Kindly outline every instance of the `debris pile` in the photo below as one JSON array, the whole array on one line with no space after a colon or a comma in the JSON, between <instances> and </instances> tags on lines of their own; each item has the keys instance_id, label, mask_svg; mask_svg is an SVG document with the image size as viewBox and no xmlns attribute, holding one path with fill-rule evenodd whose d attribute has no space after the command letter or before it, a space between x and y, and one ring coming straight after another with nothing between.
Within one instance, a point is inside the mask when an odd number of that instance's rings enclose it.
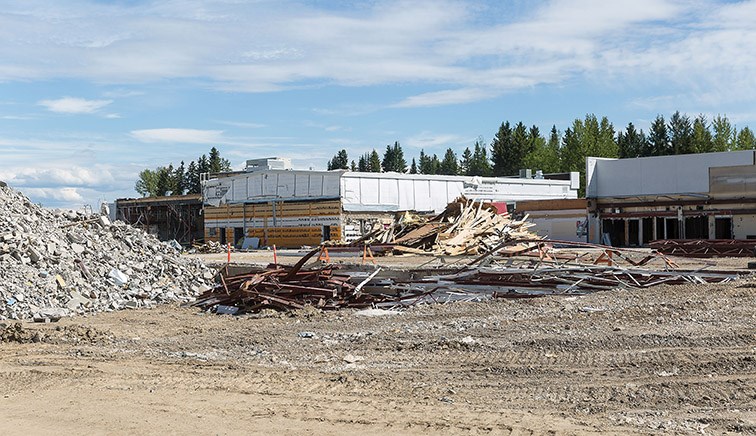
<instances>
[{"instance_id":1,"label":"debris pile","mask_svg":"<svg viewBox=\"0 0 756 436\"><path fill-rule=\"evenodd\" d=\"M223 278L222 282L200 296L193 305L205 309L213 309L218 313L234 314L253 313L266 309L287 310L303 309L308 306L326 310L330 310L350 307L355 308L364 308L389 300L396 300L394 296L364 293L361 289L365 282L356 284L350 282L350 275L335 273L333 265L327 265L321 268L311 269L303 269L273 265L263 272Z\"/></svg>"},{"instance_id":2,"label":"debris pile","mask_svg":"<svg viewBox=\"0 0 756 436\"><path fill-rule=\"evenodd\" d=\"M460 197L447 205L446 210L432 219L427 219L408 212L399 214L388 228L375 231L356 241L361 244L393 244L396 251L415 253L428 253L448 255L480 254L488 251L507 241L519 239L540 239L537 235L526 229L535 225L526 222L527 216L523 220L515 221L504 215L499 215L493 205Z\"/></svg>"},{"instance_id":3,"label":"debris pile","mask_svg":"<svg viewBox=\"0 0 756 436\"><path fill-rule=\"evenodd\" d=\"M229 250L231 251L235 251L234 247L227 244L223 245L218 242L212 241L208 241L203 243L193 243L189 251L191 253L202 253L206 254L219 253L225 253Z\"/></svg>"},{"instance_id":4,"label":"debris pile","mask_svg":"<svg viewBox=\"0 0 756 436\"><path fill-rule=\"evenodd\" d=\"M715 240L677 239L676 240L669 240L658 240L650 242L649 246L661 253L678 256L704 258L719 256L736 257L752 257L756 255L756 240L750 240L723 239Z\"/></svg>"},{"instance_id":5,"label":"debris pile","mask_svg":"<svg viewBox=\"0 0 756 436\"><path fill-rule=\"evenodd\" d=\"M157 302L188 301L211 286L215 274L199 261L180 258L175 247L158 241L155 237L121 222L111 223L106 216L88 216L82 212L46 210L34 204L22 194L8 187L0 187L0 275L3 279L0 285L0 319L54 319L73 314L150 306Z\"/></svg>"},{"instance_id":6,"label":"debris pile","mask_svg":"<svg viewBox=\"0 0 756 436\"><path fill-rule=\"evenodd\" d=\"M481 267L432 280L434 286L441 282L468 290L489 291L496 297L534 296L591 292L620 289L643 289L664 284L671 285L686 284L724 283L740 278L737 272L676 270L668 271L629 269L615 266L581 265L577 264L534 267L523 266L519 268L499 266Z\"/></svg>"}]
</instances>

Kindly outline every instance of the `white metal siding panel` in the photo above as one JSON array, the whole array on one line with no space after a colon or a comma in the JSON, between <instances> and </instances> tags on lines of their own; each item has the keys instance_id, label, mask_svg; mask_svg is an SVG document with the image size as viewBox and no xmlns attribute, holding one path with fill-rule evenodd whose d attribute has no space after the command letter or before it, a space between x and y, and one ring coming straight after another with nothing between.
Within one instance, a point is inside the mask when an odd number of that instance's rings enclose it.
<instances>
[{"instance_id":1,"label":"white metal siding panel","mask_svg":"<svg viewBox=\"0 0 756 436\"><path fill-rule=\"evenodd\" d=\"M327 174L323 176L323 190L321 195L327 197L338 197L340 192L340 180L341 178L340 173L335 173L333 174Z\"/></svg>"},{"instance_id":2,"label":"white metal siding panel","mask_svg":"<svg viewBox=\"0 0 756 436\"><path fill-rule=\"evenodd\" d=\"M429 211L434 209L432 205L432 201L430 193L430 182L426 180L414 180L413 182L414 192L415 210L422 211Z\"/></svg>"},{"instance_id":3,"label":"white metal siding panel","mask_svg":"<svg viewBox=\"0 0 756 436\"><path fill-rule=\"evenodd\" d=\"M607 160L589 158L587 165L589 187L588 195L592 197L617 197L641 195L682 194L691 193L706 194L709 190L708 170L712 167L716 167L754 164L754 150L743 151L626 159Z\"/></svg>"},{"instance_id":4,"label":"white metal siding panel","mask_svg":"<svg viewBox=\"0 0 756 436\"><path fill-rule=\"evenodd\" d=\"M295 175L292 173L279 173L277 183L277 191L276 196L284 198L290 198L295 196Z\"/></svg>"},{"instance_id":5,"label":"white metal siding panel","mask_svg":"<svg viewBox=\"0 0 756 436\"><path fill-rule=\"evenodd\" d=\"M308 193L310 197L318 197L322 196L323 180L323 176L319 174L310 175L309 191Z\"/></svg>"},{"instance_id":6,"label":"white metal siding panel","mask_svg":"<svg viewBox=\"0 0 756 436\"><path fill-rule=\"evenodd\" d=\"M415 203L415 181L411 180L404 180L398 179L396 180L398 192L398 210L417 210Z\"/></svg>"},{"instance_id":7,"label":"white metal siding panel","mask_svg":"<svg viewBox=\"0 0 756 436\"><path fill-rule=\"evenodd\" d=\"M364 205L376 205L380 204L379 199L379 194L380 190L379 179L368 178L360 179L360 202L357 204Z\"/></svg>"},{"instance_id":8,"label":"white metal siding panel","mask_svg":"<svg viewBox=\"0 0 756 436\"><path fill-rule=\"evenodd\" d=\"M399 209L399 196L397 180L388 178L390 179L379 179L379 194L380 204L385 205L391 209Z\"/></svg>"}]
</instances>

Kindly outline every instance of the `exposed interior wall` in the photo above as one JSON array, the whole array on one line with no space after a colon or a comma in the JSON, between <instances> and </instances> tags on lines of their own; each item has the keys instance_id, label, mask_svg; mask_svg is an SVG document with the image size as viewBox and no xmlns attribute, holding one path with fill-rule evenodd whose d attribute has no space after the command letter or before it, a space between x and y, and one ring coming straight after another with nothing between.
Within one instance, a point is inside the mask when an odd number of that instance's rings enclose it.
<instances>
[{"instance_id":1,"label":"exposed interior wall","mask_svg":"<svg viewBox=\"0 0 756 436\"><path fill-rule=\"evenodd\" d=\"M746 215L735 215L732 220L733 230L733 237L736 239L756 239L756 214L750 214Z\"/></svg>"},{"instance_id":2,"label":"exposed interior wall","mask_svg":"<svg viewBox=\"0 0 756 436\"><path fill-rule=\"evenodd\" d=\"M339 199L300 201L276 201L260 203L226 204L216 207L205 205L205 240L240 245L240 238L259 238L259 245L295 248L305 245L316 245L326 240L338 240L342 238L341 213L341 203Z\"/></svg>"}]
</instances>

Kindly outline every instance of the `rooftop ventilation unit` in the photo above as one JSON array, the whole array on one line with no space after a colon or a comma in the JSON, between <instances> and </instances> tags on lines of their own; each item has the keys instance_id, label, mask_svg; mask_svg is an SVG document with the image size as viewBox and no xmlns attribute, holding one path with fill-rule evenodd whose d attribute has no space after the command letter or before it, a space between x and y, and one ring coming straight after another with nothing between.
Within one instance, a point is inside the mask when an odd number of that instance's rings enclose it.
<instances>
[{"instance_id":1,"label":"rooftop ventilation unit","mask_svg":"<svg viewBox=\"0 0 756 436\"><path fill-rule=\"evenodd\" d=\"M246 161L245 171L250 172L264 170L292 170L291 160L290 158L270 157L272 158L252 159Z\"/></svg>"}]
</instances>

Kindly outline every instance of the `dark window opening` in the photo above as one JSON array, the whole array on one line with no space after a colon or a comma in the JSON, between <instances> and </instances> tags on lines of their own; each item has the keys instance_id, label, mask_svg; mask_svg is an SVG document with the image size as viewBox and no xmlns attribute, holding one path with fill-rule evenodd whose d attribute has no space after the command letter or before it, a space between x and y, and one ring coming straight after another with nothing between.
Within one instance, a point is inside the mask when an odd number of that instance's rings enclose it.
<instances>
[{"instance_id":1,"label":"dark window opening","mask_svg":"<svg viewBox=\"0 0 756 436\"><path fill-rule=\"evenodd\" d=\"M715 220L715 239L733 239L732 230L732 217L716 217Z\"/></svg>"},{"instance_id":2,"label":"dark window opening","mask_svg":"<svg viewBox=\"0 0 756 436\"><path fill-rule=\"evenodd\" d=\"M685 237L688 239L708 239L709 237L708 216L698 216L696 217L685 217Z\"/></svg>"},{"instance_id":3,"label":"dark window opening","mask_svg":"<svg viewBox=\"0 0 756 436\"><path fill-rule=\"evenodd\" d=\"M642 245L646 245L654 238L653 231L653 218L642 218Z\"/></svg>"},{"instance_id":4,"label":"dark window opening","mask_svg":"<svg viewBox=\"0 0 756 436\"><path fill-rule=\"evenodd\" d=\"M322 229L323 241L327 241L331 240L331 231L330 226L323 226Z\"/></svg>"},{"instance_id":5,"label":"dark window opening","mask_svg":"<svg viewBox=\"0 0 756 436\"><path fill-rule=\"evenodd\" d=\"M625 224L624 220L616 220L606 219L602 221L602 243L608 245L620 247L625 245Z\"/></svg>"},{"instance_id":6,"label":"dark window opening","mask_svg":"<svg viewBox=\"0 0 756 436\"><path fill-rule=\"evenodd\" d=\"M226 234L226 230L225 228L221 228L219 229L220 235L220 243L221 245L225 245L227 242Z\"/></svg>"},{"instance_id":7,"label":"dark window opening","mask_svg":"<svg viewBox=\"0 0 756 436\"><path fill-rule=\"evenodd\" d=\"M679 239L679 222L677 218L665 218L666 239Z\"/></svg>"},{"instance_id":8,"label":"dark window opening","mask_svg":"<svg viewBox=\"0 0 756 436\"><path fill-rule=\"evenodd\" d=\"M656 220L655 239L660 240L666 239L665 228L665 218L661 217L657 217Z\"/></svg>"},{"instance_id":9,"label":"dark window opening","mask_svg":"<svg viewBox=\"0 0 756 436\"><path fill-rule=\"evenodd\" d=\"M632 219L627 221L628 229L628 246L640 246L640 221L636 219Z\"/></svg>"},{"instance_id":10,"label":"dark window opening","mask_svg":"<svg viewBox=\"0 0 756 436\"><path fill-rule=\"evenodd\" d=\"M236 227L238 228L234 228L234 245L239 248L240 248L244 240L244 229L240 227Z\"/></svg>"}]
</instances>

